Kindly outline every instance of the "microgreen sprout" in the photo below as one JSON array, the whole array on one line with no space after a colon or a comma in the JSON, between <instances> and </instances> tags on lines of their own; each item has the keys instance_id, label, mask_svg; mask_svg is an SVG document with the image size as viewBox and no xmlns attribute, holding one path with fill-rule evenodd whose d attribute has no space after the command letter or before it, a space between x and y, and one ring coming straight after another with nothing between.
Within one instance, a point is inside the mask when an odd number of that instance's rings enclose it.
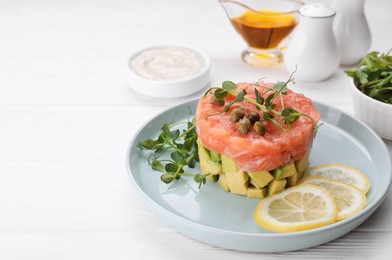
<instances>
[{"instance_id":1,"label":"microgreen sprout","mask_svg":"<svg viewBox=\"0 0 392 260\"><path fill-rule=\"evenodd\" d=\"M380 101L388 104L392 104L392 54L391 56L392 48L387 53L371 52L367 54L361 62L360 67L344 72L349 76L353 78L355 84L359 90L370 97Z\"/></svg>"},{"instance_id":2,"label":"microgreen sprout","mask_svg":"<svg viewBox=\"0 0 392 260\"><path fill-rule=\"evenodd\" d=\"M274 84L272 88L264 86L260 86L258 82L254 83L255 86L261 87L261 91L254 87L255 98L250 97L246 91L244 90L237 92L237 85L230 81L224 81L221 88L215 87L209 89L205 94L206 97L212 91L215 98L223 100L228 96L231 95L235 97L234 99L224 106L223 110L207 116L206 118L224 113L230 110L235 103L245 101L254 104L257 110L261 111L262 116L261 121L265 121L270 122L277 126L280 129L284 131L290 129L291 125L295 122L302 116L309 118L315 126L315 134L317 130L317 123L309 116L298 111L291 107L285 107L283 96L287 95L288 85L290 82L294 82L293 74L291 74L288 80L284 82L278 82ZM276 108L278 106L274 102L277 97L279 97L282 110L277 112ZM279 122L283 122L283 124Z\"/></svg>"},{"instance_id":3,"label":"microgreen sprout","mask_svg":"<svg viewBox=\"0 0 392 260\"><path fill-rule=\"evenodd\" d=\"M147 139L139 142L138 146L142 150L150 150L152 152L148 159L149 164L153 170L158 171L162 173L160 178L162 182L168 184L183 177L193 177L194 181L199 184L199 188L206 183L206 177L209 175L202 175L198 173L190 173L185 171L194 168L199 160L198 156L197 137L195 122L195 120L190 120L187 122L176 123L171 125L166 123L161 127L161 131L159 135L156 139ZM186 124L186 129L181 132L178 128L179 124ZM164 156L171 154L169 159Z\"/></svg>"}]
</instances>

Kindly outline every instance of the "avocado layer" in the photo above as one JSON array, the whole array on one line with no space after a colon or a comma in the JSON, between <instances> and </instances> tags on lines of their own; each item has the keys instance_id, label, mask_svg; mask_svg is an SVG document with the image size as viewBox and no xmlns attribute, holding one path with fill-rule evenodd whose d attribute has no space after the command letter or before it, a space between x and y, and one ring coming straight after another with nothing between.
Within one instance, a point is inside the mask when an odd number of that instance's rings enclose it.
<instances>
[{"instance_id":1,"label":"avocado layer","mask_svg":"<svg viewBox=\"0 0 392 260\"><path fill-rule=\"evenodd\" d=\"M309 154L304 159L291 162L276 169L271 171L261 170L262 171L250 172L240 170L233 159L214 151L210 151L202 145L199 139L198 141L198 149L201 173L208 176L208 180L216 182L217 181L220 187L227 192L231 192L237 194L246 196L249 198L256 198L261 199L265 197L279 192L286 188L291 187L297 184L307 170L309 163Z\"/></svg>"}]
</instances>

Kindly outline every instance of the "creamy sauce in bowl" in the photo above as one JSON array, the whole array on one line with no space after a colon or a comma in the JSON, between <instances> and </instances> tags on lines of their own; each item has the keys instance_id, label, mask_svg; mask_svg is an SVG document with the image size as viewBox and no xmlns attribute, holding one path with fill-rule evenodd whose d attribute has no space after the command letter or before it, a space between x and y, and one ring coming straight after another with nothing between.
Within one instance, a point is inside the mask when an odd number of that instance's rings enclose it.
<instances>
[{"instance_id":1,"label":"creamy sauce in bowl","mask_svg":"<svg viewBox=\"0 0 392 260\"><path fill-rule=\"evenodd\" d=\"M141 52L131 60L130 65L131 70L136 74L144 78L159 81L175 81L190 78L200 73L206 66L206 61L204 57L197 52L187 48L179 47L158 47L154 48L148 49Z\"/></svg>"}]
</instances>

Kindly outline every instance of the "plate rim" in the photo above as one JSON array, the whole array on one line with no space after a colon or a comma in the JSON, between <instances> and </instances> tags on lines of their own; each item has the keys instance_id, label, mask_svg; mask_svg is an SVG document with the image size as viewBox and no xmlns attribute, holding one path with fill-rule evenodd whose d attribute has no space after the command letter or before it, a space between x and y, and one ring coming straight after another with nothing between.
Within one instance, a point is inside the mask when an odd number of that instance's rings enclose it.
<instances>
[{"instance_id":1,"label":"plate rim","mask_svg":"<svg viewBox=\"0 0 392 260\"><path fill-rule=\"evenodd\" d=\"M137 143L136 139L140 133L150 122L155 120L172 110L177 109L186 105L191 106L193 102L197 103L198 98L182 102L161 111L144 122L134 134L129 143L127 148L125 160L128 175L133 185L141 196L150 203L149 207L153 206L160 211L168 216L177 220L191 227L212 232L218 232L223 234L239 236L254 237L261 239L270 238L280 238L301 237L307 235L313 235L319 233L330 231L340 228L346 224L357 221L361 218L365 217L365 219L358 224L360 224L368 218L382 203L388 195L392 185L392 177L391 160L387 146L379 136L368 126L353 116L335 107L331 106L319 101L312 101L315 106L321 106L326 108L334 113L344 114L346 116L357 122L374 136L378 143L389 158L387 162L389 170L388 179L388 185L379 198L373 203L354 216L338 222L314 229L295 232L271 233L252 233L228 230L203 224L181 216L163 207L152 199L137 183L133 176L130 159L131 157L131 153ZM255 252L268 252L266 251L252 251ZM161 219L161 215L156 217ZM354 229L350 229L348 232L352 231ZM367 213L370 215L366 217ZM179 231L175 228L176 231Z\"/></svg>"}]
</instances>

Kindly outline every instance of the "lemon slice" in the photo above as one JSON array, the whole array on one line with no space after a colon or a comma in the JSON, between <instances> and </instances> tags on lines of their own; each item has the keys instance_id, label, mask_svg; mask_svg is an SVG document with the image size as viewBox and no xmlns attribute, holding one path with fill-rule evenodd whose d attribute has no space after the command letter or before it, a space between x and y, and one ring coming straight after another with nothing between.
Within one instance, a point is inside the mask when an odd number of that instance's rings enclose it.
<instances>
[{"instance_id":1,"label":"lemon slice","mask_svg":"<svg viewBox=\"0 0 392 260\"><path fill-rule=\"evenodd\" d=\"M351 216L357 213L364 208L367 204L367 199L365 193L354 186L343 182L338 180L335 180L321 176L311 176L303 179L300 183L310 184L319 186L328 190L335 199L338 211L337 216L337 220L342 220Z\"/></svg>"},{"instance_id":2,"label":"lemon slice","mask_svg":"<svg viewBox=\"0 0 392 260\"><path fill-rule=\"evenodd\" d=\"M326 190L315 185L302 184L284 190L281 192L266 198L261 201L256 208L254 215L256 223L266 229L277 232L291 232L312 229L336 222L337 209L335 201L330 193Z\"/></svg>"},{"instance_id":3,"label":"lemon slice","mask_svg":"<svg viewBox=\"0 0 392 260\"><path fill-rule=\"evenodd\" d=\"M370 187L370 182L366 175L359 170L351 166L346 165L342 164L324 164L313 167L309 168L309 172L308 172L307 176L322 176L337 180L339 180L349 184L353 185L364 192L366 194Z\"/></svg>"}]
</instances>

